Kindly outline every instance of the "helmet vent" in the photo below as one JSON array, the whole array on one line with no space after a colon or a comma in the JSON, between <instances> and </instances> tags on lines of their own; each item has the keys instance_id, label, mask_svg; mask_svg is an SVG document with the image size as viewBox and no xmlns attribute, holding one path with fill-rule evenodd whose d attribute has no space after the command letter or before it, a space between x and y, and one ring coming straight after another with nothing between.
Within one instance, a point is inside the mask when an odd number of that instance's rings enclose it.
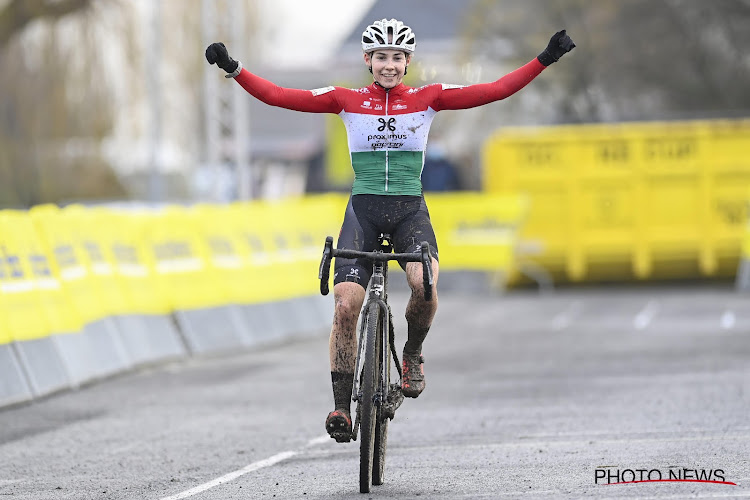
<instances>
[{"instance_id":1,"label":"helmet vent","mask_svg":"<svg viewBox=\"0 0 750 500\"><path fill-rule=\"evenodd\" d=\"M395 19L384 19L375 21L364 30L361 37L363 51L369 53L378 49L391 49L400 50L408 54L413 53L416 47L416 37L410 27Z\"/></svg>"}]
</instances>

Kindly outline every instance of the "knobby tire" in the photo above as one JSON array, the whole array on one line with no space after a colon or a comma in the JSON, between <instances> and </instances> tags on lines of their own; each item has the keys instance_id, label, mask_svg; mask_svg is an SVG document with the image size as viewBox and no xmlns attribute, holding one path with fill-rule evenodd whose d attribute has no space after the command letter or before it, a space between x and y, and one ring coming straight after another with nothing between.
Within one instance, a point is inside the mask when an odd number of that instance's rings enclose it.
<instances>
[{"instance_id":1,"label":"knobby tire","mask_svg":"<svg viewBox=\"0 0 750 500\"><path fill-rule=\"evenodd\" d=\"M380 334L379 327L379 307L373 305L368 311L366 319L367 323L365 331L365 356L362 370L361 385L362 396L359 402L361 412L360 417L361 421L360 426L361 437L360 446L360 493L369 493L373 475L373 462L376 422L378 417L374 397L377 389L380 359L377 350L378 338Z\"/></svg>"},{"instance_id":2,"label":"knobby tire","mask_svg":"<svg viewBox=\"0 0 750 500\"><path fill-rule=\"evenodd\" d=\"M377 408L377 421L375 425L375 449L373 450L372 467L372 484L377 485L381 485L385 479L385 453L388 446L388 426L389 418L385 416L383 409L383 404ZM385 381L390 381L390 375L387 368ZM390 359L390 355L387 357Z\"/></svg>"},{"instance_id":3,"label":"knobby tire","mask_svg":"<svg viewBox=\"0 0 750 500\"><path fill-rule=\"evenodd\" d=\"M384 407L386 401L382 401L376 411L376 419L375 436L373 462L373 474L372 485L382 485L384 481L385 464L387 445L387 438L389 418L385 416ZM378 322L379 332L377 338L377 355L380 360L381 367L378 371L378 390L384 398L390 383L390 359L391 353L388 345L383 345L383 339L387 338L388 332L380 329L388 329L388 324L381 314Z\"/></svg>"}]
</instances>

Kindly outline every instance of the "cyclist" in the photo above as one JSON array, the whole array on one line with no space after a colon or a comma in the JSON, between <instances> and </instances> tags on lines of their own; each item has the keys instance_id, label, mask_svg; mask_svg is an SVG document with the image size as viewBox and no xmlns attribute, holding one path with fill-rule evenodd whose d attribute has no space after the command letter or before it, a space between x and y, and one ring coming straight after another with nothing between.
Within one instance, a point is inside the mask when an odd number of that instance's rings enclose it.
<instances>
[{"instance_id":1,"label":"cyclist","mask_svg":"<svg viewBox=\"0 0 750 500\"><path fill-rule=\"evenodd\" d=\"M464 109L482 105L508 97L523 88L547 67L576 46L564 30L556 33L538 57L494 82L467 86L434 84L412 89L402 83L416 46L415 33L400 21L383 19L371 23L361 35L364 62L373 76L373 83L363 88L353 89L332 86L311 90L282 88L244 69L240 62L230 57L224 43L213 43L206 50L207 61L223 69L253 96L267 104L297 111L338 114L345 123L355 177L336 248L370 251L376 250L379 233L390 233L395 252L416 252L421 241L428 241L433 251L432 263L435 283L438 277L438 248L422 192L421 177L430 125L437 111ZM335 409L328 414L325 425L329 434L339 442L349 442L352 428L350 409L357 345L356 326L372 268L365 261L337 258L334 267L334 315L329 343L330 363ZM424 301L421 263L408 263L405 267L408 282L412 291L405 314L408 325L408 335L403 351L402 389L405 396L415 398L425 389L422 346L437 309L437 294L434 290L431 302Z\"/></svg>"}]
</instances>

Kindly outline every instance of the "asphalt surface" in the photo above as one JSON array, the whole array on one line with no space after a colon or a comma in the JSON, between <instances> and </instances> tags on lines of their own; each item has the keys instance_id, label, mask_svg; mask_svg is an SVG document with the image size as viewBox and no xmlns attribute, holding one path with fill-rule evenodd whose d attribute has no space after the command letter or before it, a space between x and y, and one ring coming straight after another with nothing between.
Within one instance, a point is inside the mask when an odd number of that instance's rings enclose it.
<instances>
[{"instance_id":1,"label":"asphalt surface","mask_svg":"<svg viewBox=\"0 0 750 500\"><path fill-rule=\"evenodd\" d=\"M750 296L735 293L729 285L569 289L542 296L530 290L499 295L441 292L438 315L424 348L427 389L418 400L406 400L391 424L385 484L364 495L358 493L358 443L337 444L325 436L323 422L332 405L326 335L227 356L197 359L143 370L20 407L0 410L0 497L19 499L244 499L437 498L750 498ZM391 295L400 343L406 338L403 316L406 295L395 293ZM629 482L660 477L694 481Z\"/></svg>"}]
</instances>

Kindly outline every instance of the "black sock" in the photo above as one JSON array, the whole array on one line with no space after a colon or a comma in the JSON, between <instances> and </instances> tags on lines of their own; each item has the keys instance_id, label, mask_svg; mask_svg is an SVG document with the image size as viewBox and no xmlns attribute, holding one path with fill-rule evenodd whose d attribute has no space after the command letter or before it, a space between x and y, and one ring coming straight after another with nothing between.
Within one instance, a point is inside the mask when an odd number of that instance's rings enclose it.
<instances>
[{"instance_id":1,"label":"black sock","mask_svg":"<svg viewBox=\"0 0 750 500\"><path fill-rule=\"evenodd\" d=\"M350 411L352 397L353 381L354 376L353 373L331 372L332 385L333 389L335 408Z\"/></svg>"},{"instance_id":2,"label":"black sock","mask_svg":"<svg viewBox=\"0 0 750 500\"><path fill-rule=\"evenodd\" d=\"M426 337L430 327L424 328L419 328L408 325L408 337L406 342L404 346L404 351L414 354L415 353L421 353L423 341L424 341Z\"/></svg>"}]
</instances>

